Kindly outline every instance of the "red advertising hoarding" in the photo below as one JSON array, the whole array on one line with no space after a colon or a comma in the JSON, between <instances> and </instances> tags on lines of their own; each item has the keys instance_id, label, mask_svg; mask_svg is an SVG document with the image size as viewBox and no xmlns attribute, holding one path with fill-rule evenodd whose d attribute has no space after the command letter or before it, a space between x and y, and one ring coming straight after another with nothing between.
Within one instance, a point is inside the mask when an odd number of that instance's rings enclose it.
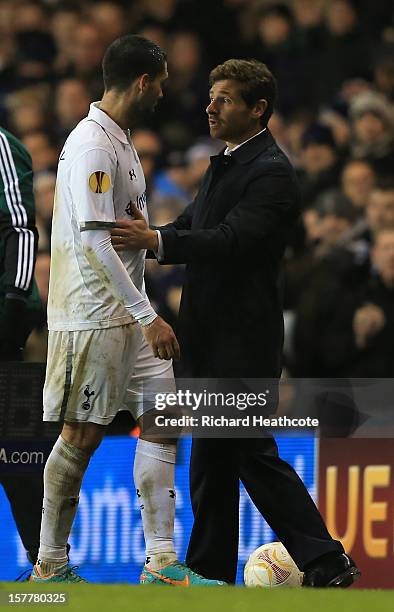
<instances>
[{"instance_id":1,"label":"red advertising hoarding","mask_svg":"<svg viewBox=\"0 0 394 612\"><path fill-rule=\"evenodd\" d=\"M319 508L327 523L328 528L333 537L341 540L347 552L354 557L362 572L362 577L355 585L360 588L394 588L394 439L323 439L320 441L318 490Z\"/></svg>"}]
</instances>

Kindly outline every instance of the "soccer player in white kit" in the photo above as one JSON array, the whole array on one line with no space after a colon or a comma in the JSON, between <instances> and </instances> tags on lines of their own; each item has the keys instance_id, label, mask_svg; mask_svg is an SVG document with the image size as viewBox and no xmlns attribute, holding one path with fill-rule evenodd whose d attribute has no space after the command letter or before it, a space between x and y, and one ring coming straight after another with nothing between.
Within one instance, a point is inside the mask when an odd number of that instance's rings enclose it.
<instances>
[{"instance_id":1,"label":"soccer player in white kit","mask_svg":"<svg viewBox=\"0 0 394 612\"><path fill-rule=\"evenodd\" d=\"M101 101L92 104L88 116L79 123L69 136L59 158L52 232L51 270L48 306L49 339L47 369L44 390L44 421L64 421L62 431L47 461L44 473L44 494L39 555L30 580L37 582L78 582L82 580L68 564L66 546L78 505L80 487L91 456L99 445L108 425L120 409L129 409L140 423L146 406L141 399L141 386L165 378L173 385L172 357L179 357L179 346L172 328L157 315L150 304L144 288L144 251L128 251L117 254L112 246L110 232L116 220L130 218L139 210L148 220L144 174L129 132L141 114L153 110L162 94L162 85L168 76L165 54L157 45L140 36L126 35L110 44L103 59L104 95ZM193 584L224 584L206 580L177 561L173 540L175 505L174 476L176 445L173 440L156 440L142 433L137 445L134 466L134 479L141 507L147 557L141 580L145 582L187 586Z\"/></svg>"}]
</instances>

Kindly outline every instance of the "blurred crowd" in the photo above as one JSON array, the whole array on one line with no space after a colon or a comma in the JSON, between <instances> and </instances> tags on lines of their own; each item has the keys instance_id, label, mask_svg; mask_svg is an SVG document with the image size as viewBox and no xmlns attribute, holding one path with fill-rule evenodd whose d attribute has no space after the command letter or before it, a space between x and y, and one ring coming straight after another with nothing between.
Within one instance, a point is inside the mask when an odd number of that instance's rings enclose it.
<instances>
[{"instance_id":1,"label":"blurred crowd","mask_svg":"<svg viewBox=\"0 0 394 612\"><path fill-rule=\"evenodd\" d=\"M269 128L297 170L303 195L303 212L285 257L285 363L288 376L318 377L363 376L394 377L394 25L392 0L290 0L280 3L264 0L81 0L77 1L37 0L0 0L0 124L21 138L32 155L40 245L35 273L43 303L42 319L29 346L30 359L45 359L45 313L50 257L50 232L57 159L67 135L89 110L89 103L102 97L101 61L106 46L127 31L141 34L160 44L168 53L169 78L164 97L155 115L131 135L145 170L151 221L158 226L171 220L192 200L210 157L222 149L222 144L209 139L205 110L208 99L208 74L215 65L231 57L253 57L265 62L278 79L279 96ZM147 262L147 287L153 304L170 323L175 324L183 272L181 267L161 267L151 261Z\"/></svg>"}]
</instances>

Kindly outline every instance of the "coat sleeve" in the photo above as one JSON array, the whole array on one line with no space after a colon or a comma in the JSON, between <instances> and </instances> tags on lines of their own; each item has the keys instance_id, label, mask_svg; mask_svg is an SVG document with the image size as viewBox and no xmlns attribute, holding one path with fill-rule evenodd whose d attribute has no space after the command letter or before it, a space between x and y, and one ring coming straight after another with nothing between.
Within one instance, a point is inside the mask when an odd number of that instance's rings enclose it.
<instances>
[{"instance_id":1,"label":"coat sleeve","mask_svg":"<svg viewBox=\"0 0 394 612\"><path fill-rule=\"evenodd\" d=\"M282 222L287 222L298 215L298 192L294 177L282 166L277 167L265 168L263 173L250 182L243 196L235 207L229 212L220 224L213 228L207 229L192 230L184 227L183 223L166 226L161 229L164 251L164 257L160 263L168 264L185 263L217 259L228 259L235 255L247 255L257 251L264 246L264 241L279 228Z\"/></svg>"}]
</instances>

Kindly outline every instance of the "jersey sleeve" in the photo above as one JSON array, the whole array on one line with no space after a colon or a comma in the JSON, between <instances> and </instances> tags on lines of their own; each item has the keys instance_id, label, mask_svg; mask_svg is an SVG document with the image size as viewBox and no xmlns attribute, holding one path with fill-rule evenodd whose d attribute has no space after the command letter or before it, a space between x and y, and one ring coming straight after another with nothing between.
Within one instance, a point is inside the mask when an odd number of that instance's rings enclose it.
<instances>
[{"instance_id":1,"label":"jersey sleeve","mask_svg":"<svg viewBox=\"0 0 394 612\"><path fill-rule=\"evenodd\" d=\"M82 153L73 163L70 169L69 185L77 217L81 231L95 229L106 229L115 225L115 215L113 199L113 189L115 178L117 162L113 154L102 148L95 148Z\"/></svg>"}]
</instances>

